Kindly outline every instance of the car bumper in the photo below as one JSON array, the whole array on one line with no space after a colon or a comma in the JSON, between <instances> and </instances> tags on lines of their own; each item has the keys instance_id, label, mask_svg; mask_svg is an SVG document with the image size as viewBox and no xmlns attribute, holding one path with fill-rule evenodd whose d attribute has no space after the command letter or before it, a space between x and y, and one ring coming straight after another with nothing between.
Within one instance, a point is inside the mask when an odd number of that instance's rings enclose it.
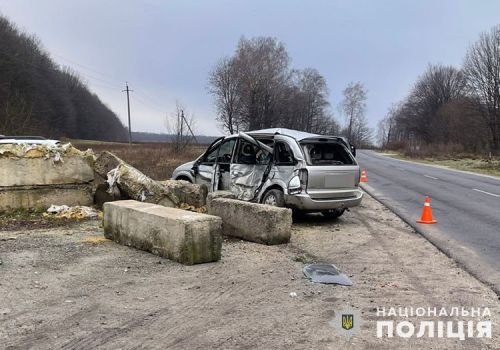
<instances>
[{"instance_id":1,"label":"car bumper","mask_svg":"<svg viewBox=\"0 0 500 350\"><path fill-rule=\"evenodd\" d=\"M295 209L312 212L317 211L323 211L333 209L339 209L352 207L360 205L363 197L363 192L360 190L356 190L354 195L346 198L322 199L314 199L310 197L307 193L303 193L295 195L285 195L285 200L286 206Z\"/></svg>"}]
</instances>

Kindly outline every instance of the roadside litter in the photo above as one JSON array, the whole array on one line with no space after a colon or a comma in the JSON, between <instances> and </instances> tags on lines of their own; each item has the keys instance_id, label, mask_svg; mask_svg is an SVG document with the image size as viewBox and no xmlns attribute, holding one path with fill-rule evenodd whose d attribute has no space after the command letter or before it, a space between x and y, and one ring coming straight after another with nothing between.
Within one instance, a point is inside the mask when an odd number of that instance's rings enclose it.
<instances>
[{"instance_id":1,"label":"roadside litter","mask_svg":"<svg viewBox=\"0 0 500 350\"><path fill-rule=\"evenodd\" d=\"M314 283L333 284L337 284L347 286L352 286L352 281L345 275L341 273L335 265L331 264L309 264L304 267L303 271L304 275Z\"/></svg>"},{"instance_id":2,"label":"roadside litter","mask_svg":"<svg viewBox=\"0 0 500 350\"><path fill-rule=\"evenodd\" d=\"M90 207L84 206L74 206L70 207L66 205L62 205L60 206L56 205L52 205L47 211L44 215L44 217L48 217L60 219L66 219L79 220L95 218L102 218L102 213Z\"/></svg>"}]
</instances>

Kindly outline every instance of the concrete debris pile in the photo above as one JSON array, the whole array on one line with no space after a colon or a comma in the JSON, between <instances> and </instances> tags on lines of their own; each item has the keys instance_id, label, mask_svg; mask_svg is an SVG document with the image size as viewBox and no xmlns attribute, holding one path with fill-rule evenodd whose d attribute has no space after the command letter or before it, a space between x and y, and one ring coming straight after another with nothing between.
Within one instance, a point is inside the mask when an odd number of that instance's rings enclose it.
<instances>
[{"instance_id":1,"label":"concrete debris pile","mask_svg":"<svg viewBox=\"0 0 500 350\"><path fill-rule=\"evenodd\" d=\"M96 204L100 205L104 202L120 199L134 199L141 202L157 204L168 207L180 207L197 211L205 205L207 192L206 187L197 185L184 181L176 181L172 180L162 181L155 181L111 153L106 151L100 154L96 159L94 164L94 168L99 184L96 191ZM107 200L101 201L107 196L112 197Z\"/></svg>"},{"instance_id":2,"label":"concrete debris pile","mask_svg":"<svg viewBox=\"0 0 500 350\"><path fill-rule=\"evenodd\" d=\"M92 167L93 163L93 151L79 151L70 144L54 145L32 145L22 144L6 144L0 145L0 210L23 208L40 209L47 209L52 203L65 204L70 206L81 205L90 205L94 202L92 196L94 176Z\"/></svg>"},{"instance_id":3,"label":"concrete debris pile","mask_svg":"<svg viewBox=\"0 0 500 350\"><path fill-rule=\"evenodd\" d=\"M70 207L66 205L53 205L49 207L44 215L46 217L61 219L79 220L90 219L102 218L102 212L99 211L91 207L85 206L76 206Z\"/></svg>"}]
</instances>

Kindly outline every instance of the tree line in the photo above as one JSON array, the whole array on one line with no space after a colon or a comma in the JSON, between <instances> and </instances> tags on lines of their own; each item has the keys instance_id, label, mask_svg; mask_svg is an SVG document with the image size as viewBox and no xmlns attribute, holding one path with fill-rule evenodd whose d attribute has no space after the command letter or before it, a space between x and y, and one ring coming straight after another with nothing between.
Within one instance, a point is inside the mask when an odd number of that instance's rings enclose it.
<instances>
[{"instance_id":1,"label":"tree line","mask_svg":"<svg viewBox=\"0 0 500 350\"><path fill-rule=\"evenodd\" d=\"M329 92L325 78L315 68L295 69L290 67L291 59L284 44L275 38L265 37L246 38L242 37L239 41L234 54L221 59L209 74L208 88L213 97L217 113L217 120L225 131L231 134L240 131L277 127L284 127L313 133L328 134L344 134L356 143L369 142L371 135L365 119L366 90L361 83L351 83L344 91L343 110L346 114L349 126L343 128L333 116L328 99Z\"/></svg>"},{"instance_id":2,"label":"tree line","mask_svg":"<svg viewBox=\"0 0 500 350\"><path fill-rule=\"evenodd\" d=\"M126 130L118 118L95 94L91 92L77 74L67 69L61 69L42 48L38 39L19 30L7 18L0 16L0 134L9 135L39 135L54 138L66 137L70 138L115 141L125 140L127 136Z\"/></svg>"},{"instance_id":3,"label":"tree line","mask_svg":"<svg viewBox=\"0 0 500 350\"><path fill-rule=\"evenodd\" d=\"M419 76L406 98L392 106L385 117L378 125L378 141L381 146L387 148L405 148L409 151L439 146L444 149L457 152L480 153L487 152L500 153L500 24L480 35L478 40L468 47L462 67L458 68L450 65L430 64L423 74Z\"/></svg>"}]
</instances>

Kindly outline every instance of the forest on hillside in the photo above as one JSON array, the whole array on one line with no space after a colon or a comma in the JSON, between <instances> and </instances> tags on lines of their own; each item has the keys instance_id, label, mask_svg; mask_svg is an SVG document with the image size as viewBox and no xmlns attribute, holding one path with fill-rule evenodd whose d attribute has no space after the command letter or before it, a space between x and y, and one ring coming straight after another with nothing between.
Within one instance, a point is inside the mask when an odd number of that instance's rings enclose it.
<instances>
[{"instance_id":1,"label":"forest on hillside","mask_svg":"<svg viewBox=\"0 0 500 350\"><path fill-rule=\"evenodd\" d=\"M5 17L0 17L0 134L7 135L38 135L53 138L66 137L70 138L115 141L127 140L127 131L116 115L104 104L100 100L98 96L90 91L76 73L61 67L54 62L36 37L25 33L21 31Z\"/></svg>"}]
</instances>

